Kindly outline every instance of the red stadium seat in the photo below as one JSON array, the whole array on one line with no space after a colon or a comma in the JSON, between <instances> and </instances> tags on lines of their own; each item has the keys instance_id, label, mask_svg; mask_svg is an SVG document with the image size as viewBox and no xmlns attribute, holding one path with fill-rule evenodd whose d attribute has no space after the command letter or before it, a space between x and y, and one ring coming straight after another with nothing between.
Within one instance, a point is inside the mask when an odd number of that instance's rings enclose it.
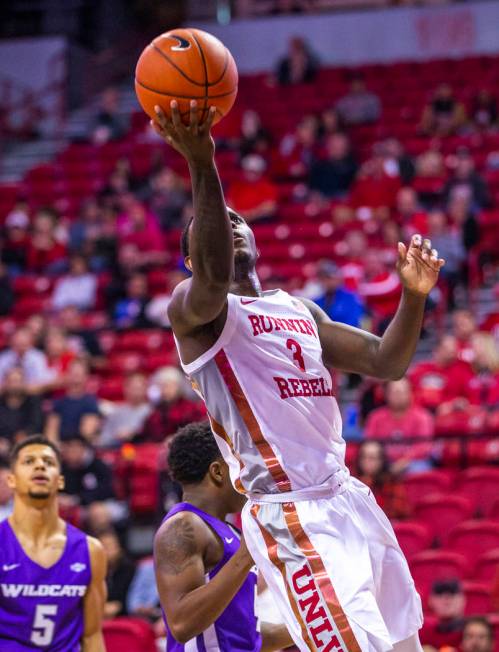
<instances>
[{"instance_id":1,"label":"red stadium seat","mask_svg":"<svg viewBox=\"0 0 499 652\"><path fill-rule=\"evenodd\" d=\"M494 582L493 581L499 571L499 547L488 551L480 556L476 563L475 571L473 575L474 579L488 583Z\"/></svg>"},{"instance_id":2,"label":"red stadium seat","mask_svg":"<svg viewBox=\"0 0 499 652\"><path fill-rule=\"evenodd\" d=\"M145 620L128 618L119 618L108 621L104 621L103 630L107 652L157 652L154 633L152 627Z\"/></svg>"},{"instance_id":3,"label":"red stadium seat","mask_svg":"<svg viewBox=\"0 0 499 652\"><path fill-rule=\"evenodd\" d=\"M426 525L415 522L407 521L405 522L397 522L393 524L394 530L399 544L407 558L410 559L416 554L428 548L431 542L431 533Z\"/></svg>"},{"instance_id":4,"label":"red stadium seat","mask_svg":"<svg viewBox=\"0 0 499 652\"><path fill-rule=\"evenodd\" d=\"M410 562L410 569L418 590L425 601L429 593L432 585L434 581L454 578L463 579L467 576L469 569L469 564L465 556L461 554L446 550L425 550L413 556Z\"/></svg>"},{"instance_id":5,"label":"red stadium seat","mask_svg":"<svg viewBox=\"0 0 499 652\"><path fill-rule=\"evenodd\" d=\"M465 496L471 500L481 515L487 514L491 509L494 502L499 495L499 469L488 467L474 467L463 471L458 478L457 489L460 495Z\"/></svg>"},{"instance_id":6,"label":"red stadium seat","mask_svg":"<svg viewBox=\"0 0 499 652\"><path fill-rule=\"evenodd\" d=\"M420 522L425 523L437 540L441 542L450 529L465 520L469 519L473 513L473 503L465 497L452 494L430 494L418 500L414 507L414 515Z\"/></svg>"},{"instance_id":7,"label":"red stadium seat","mask_svg":"<svg viewBox=\"0 0 499 652\"><path fill-rule=\"evenodd\" d=\"M463 582L463 589L466 597L465 614L469 616L479 614L485 614L493 611L491 596L491 589L486 583L474 582Z\"/></svg>"},{"instance_id":8,"label":"red stadium seat","mask_svg":"<svg viewBox=\"0 0 499 652\"><path fill-rule=\"evenodd\" d=\"M447 473L440 471L428 471L411 475L403 480L403 482L409 502L413 505L420 499L431 493L445 492L450 489L451 479Z\"/></svg>"},{"instance_id":9,"label":"red stadium seat","mask_svg":"<svg viewBox=\"0 0 499 652\"><path fill-rule=\"evenodd\" d=\"M449 532L445 539L445 544L447 548L466 555L469 560L477 559L482 554L499 546L499 523L491 520L469 520L458 525Z\"/></svg>"},{"instance_id":10,"label":"red stadium seat","mask_svg":"<svg viewBox=\"0 0 499 652\"><path fill-rule=\"evenodd\" d=\"M489 511L487 515L487 517L493 520L499 520L499 496L492 504Z\"/></svg>"}]
</instances>

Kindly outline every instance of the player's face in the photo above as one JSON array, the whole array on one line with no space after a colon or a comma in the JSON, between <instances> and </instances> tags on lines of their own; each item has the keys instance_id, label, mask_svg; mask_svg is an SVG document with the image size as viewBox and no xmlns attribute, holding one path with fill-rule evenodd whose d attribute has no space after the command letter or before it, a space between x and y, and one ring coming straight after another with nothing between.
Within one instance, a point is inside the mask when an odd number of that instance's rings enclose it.
<instances>
[{"instance_id":1,"label":"player's face","mask_svg":"<svg viewBox=\"0 0 499 652\"><path fill-rule=\"evenodd\" d=\"M38 500L45 500L55 497L64 486L64 480L57 457L52 448L41 444L33 444L24 448L20 451L9 478L9 483L15 494Z\"/></svg>"},{"instance_id":2,"label":"player's face","mask_svg":"<svg viewBox=\"0 0 499 652\"><path fill-rule=\"evenodd\" d=\"M234 258L236 266L240 265L255 266L258 255L255 240L253 232L244 219L234 211L228 208L228 213L231 223L233 232L234 252Z\"/></svg>"}]
</instances>

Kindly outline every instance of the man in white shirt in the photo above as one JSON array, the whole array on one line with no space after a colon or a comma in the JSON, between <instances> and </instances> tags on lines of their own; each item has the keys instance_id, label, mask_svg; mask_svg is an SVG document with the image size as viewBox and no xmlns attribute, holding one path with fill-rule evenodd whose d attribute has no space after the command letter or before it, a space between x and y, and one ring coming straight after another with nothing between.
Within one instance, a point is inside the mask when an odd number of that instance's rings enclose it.
<instances>
[{"instance_id":1,"label":"man in white shirt","mask_svg":"<svg viewBox=\"0 0 499 652\"><path fill-rule=\"evenodd\" d=\"M48 367L47 360L45 354L37 349L33 345L33 337L31 331L24 327L15 331L11 337L10 343L10 347L0 354L0 384L3 384L6 373L14 367L20 367L23 371L26 384L31 392L42 392L45 386L53 381L55 377L55 372Z\"/></svg>"},{"instance_id":2,"label":"man in white shirt","mask_svg":"<svg viewBox=\"0 0 499 652\"><path fill-rule=\"evenodd\" d=\"M97 281L95 275L89 272L86 259L82 256L78 255L74 255L71 259L69 273L60 279L56 284L52 298L52 305L57 311L68 306L75 306L82 310L87 310L93 308L96 299Z\"/></svg>"}]
</instances>

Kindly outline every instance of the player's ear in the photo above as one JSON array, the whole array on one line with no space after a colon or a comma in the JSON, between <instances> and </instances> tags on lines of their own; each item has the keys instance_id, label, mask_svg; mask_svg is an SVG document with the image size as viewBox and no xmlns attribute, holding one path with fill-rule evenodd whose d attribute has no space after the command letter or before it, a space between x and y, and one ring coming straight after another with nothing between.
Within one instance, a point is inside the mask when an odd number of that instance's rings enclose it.
<instances>
[{"instance_id":1,"label":"player's ear","mask_svg":"<svg viewBox=\"0 0 499 652\"><path fill-rule=\"evenodd\" d=\"M184 258L184 263L187 269L191 272L192 272L192 267L191 258L192 257L188 256Z\"/></svg>"},{"instance_id":2,"label":"player's ear","mask_svg":"<svg viewBox=\"0 0 499 652\"><path fill-rule=\"evenodd\" d=\"M14 473L11 470L8 474L6 479L7 485L10 489L14 490L16 487L16 481Z\"/></svg>"},{"instance_id":3,"label":"player's ear","mask_svg":"<svg viewBox=\"0 0 499 652\"><path fill-rule=\"evenodd\" d=\"M223 464L221 460L216 460L210 464L209 471L210 476L217 485L221 485L223 482L224 473Z\"/></svg>"}]
</instances>

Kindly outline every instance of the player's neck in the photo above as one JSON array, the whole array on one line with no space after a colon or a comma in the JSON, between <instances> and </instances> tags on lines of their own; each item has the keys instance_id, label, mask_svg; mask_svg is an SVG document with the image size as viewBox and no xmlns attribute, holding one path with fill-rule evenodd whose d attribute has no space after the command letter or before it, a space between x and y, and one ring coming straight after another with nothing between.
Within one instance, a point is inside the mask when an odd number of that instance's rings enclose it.
<instances>
[{"instance_id":1,"label":"player's neck","mask_svg":"<svg viewBox=\"0 0 499 652\"><path fill-rule=\"evenodd\" d=\"M239 268L236 267L235 276L230 288L231 293L242 296L262 296L262 288L257 274L255 269Z\"/></svg>"},{"instance_id":2,"label":"player's neck","mask_svg":"<svg viewBox=\"0 0 499 652\"><path fill-rule=\"evenodd\" d=\"M214 499L205 493L201 494L195 490L184 489L182 500L207 513L222 521L226 519L228 512L224 505L221 502Z\"/></svg>"},{"instance_id":3,"label":"player's neck","mask_svg":"<svg viewBox=\"0 0 499 652\"><path fill-rule=\"evenodd\" d=\"M56 532L59 527L59 517L58 504L56 500L45 501L36 503L31 499L26 499L16 496L14 502L14 506L12 515L9 519L11 525L17 534L23 534L34 540L47 538Z\"/></svg>"}]
</instances>

